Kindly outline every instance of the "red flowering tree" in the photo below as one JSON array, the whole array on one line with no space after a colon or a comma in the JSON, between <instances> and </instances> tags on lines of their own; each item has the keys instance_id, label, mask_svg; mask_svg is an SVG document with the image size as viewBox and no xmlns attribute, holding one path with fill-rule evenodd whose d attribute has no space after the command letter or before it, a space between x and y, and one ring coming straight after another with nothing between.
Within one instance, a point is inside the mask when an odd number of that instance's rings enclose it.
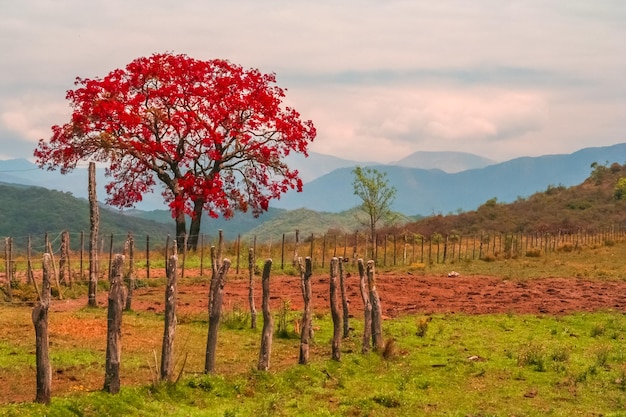
<instances>
[{"instance_id":1,"label":"red flowering tree","mask_svg":"<svg viewBox=\"0 0 626 417\"><path fill-rule=\"evenodd\" d=\"M81 161L106 162L106 175L112 179L106 186L108 204L121 208L132 207L159 182L163 184L163 196L176 222L176 234L180 245L187 232L189 249L196 249L202 214L230 217L235 210L244 212L250 209L256 215L266 210L270 201L290 189L301 190L302 184L297 171L288 167L282 159L291 152L307 153L307 147L317 134L311 120L303 121L297 111L282 104L284 90L277 86L274 74L263 74L255 69L246 70L225 60L200 61L187 56L164 53L136 59L123 69L116 69L103 78L76 78L77 88L66 93L73 110L69 123L52 126L52 138L40 140L34 152L39 167L53 170L59 167L62 173L70 172ZM190 230L186 231L186 215L191 217Z\"/></svg>"}]
</instances>

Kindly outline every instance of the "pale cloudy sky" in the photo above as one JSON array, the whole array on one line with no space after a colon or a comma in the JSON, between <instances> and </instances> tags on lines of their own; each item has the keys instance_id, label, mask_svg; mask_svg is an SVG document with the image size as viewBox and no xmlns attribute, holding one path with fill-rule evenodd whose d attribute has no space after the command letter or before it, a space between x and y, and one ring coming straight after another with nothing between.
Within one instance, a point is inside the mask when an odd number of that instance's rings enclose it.
<instances>
[{"instance_id":1,"label":"pale cloudy sky","mask_svg":"<svg viewBox=\"0 0 626 417\"><path fill-rule=\"evenodd\" d=\"M0 0L0 159L30 157L38 139L50 137L50 125L66 123L69 115L65 92L72 88L75 77L100 77L138 57L158 52L184 53L198 59L224 58L240 65L276 73L279 85L287 89L287 102L318 127L318 136L310 150L354 160L392 162L416 151L464 151L501 161L516 157L571 152L586 147L626 142L626 1L622 0L344 0L242 0L220 1L194 0L110 0L97 2L81 0Z\"/></svg>"}]
</instances>

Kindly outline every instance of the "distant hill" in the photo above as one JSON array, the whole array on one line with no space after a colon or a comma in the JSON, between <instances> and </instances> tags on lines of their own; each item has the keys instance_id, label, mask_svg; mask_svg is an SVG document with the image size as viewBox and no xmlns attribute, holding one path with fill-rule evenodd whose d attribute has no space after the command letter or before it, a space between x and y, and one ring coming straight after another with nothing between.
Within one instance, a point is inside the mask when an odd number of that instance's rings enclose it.
<instances>
[{"instance_id":1,"label":"distant hill","mask_svg":"<svg viewBox=\"0 0 626 417\"><path fill-rule=\"evenodd\" d=\"M16 247L25 248L28 236L32 236L34 252L43 251L43 240L46 233L50 234L49 239L54 242L62 231L67 230L70 234L73 248L80 244L79 235L84 231L85 249L89 238L90 223L89 214L89 204L87 200L77 198L68 193L38 187L0 183L0 237L12 237ZM163 246L167 235L174 235L175 229L173 220L168 224L134 218L113 210L100 207L100 235L103 239L114 234L114 245L122 245L129 232L133 232L137 239L144 239L149 234L153 244Z\"/></svg>"},{"instance_id":2,"label":"distant hill","mask_svg":"<svg viewBox=\"0 0 626 417\"><path fill-rule=\"evenodd\" d=\"M478 169L497 163L495 161L479 156L473 154L461 152L436 152L418 151L398 161L388 164L408 168L431 169L438 169L448 173L455 173L472 169Z\"/></svg>"},{"instance_id":3,"label":"distant hill","mask_svg":"<svg viewBox=\"0 0 626 417\"><path fill-rule=\"evenodd\" d=\"M579 184L589 176L591 163L597 162L601 164L626 161L626 143L606 147L588 148L569 154L519 158L478 169L474 169L451 174L438 170L413 169L395 166L376 165L372 167L387 174L390 185L395 186L398 191L396 199L392 207L395 211L408 215L421 215L444 214L475 209L487 200L495 197L499 202L511 202L520 197L526 197L551 185L569 186ZM321 177L305 185L302 193L289 192L273 204L276 207L291 210L305 208L316 211L335 212L345 211L359 204L358 197L353 195L353 179L352 168L341 168Z\"/></svg>"},{"instance_id":4,"label":"distant hill","mask_svg":"<svg viewBox=\"0 0 626 417\"><path fill-rule=\"evenodd\" d=\"M587 178L579 184L570 187L560 186L550 186L545 190L506 204L494 198L487 201L474 210L457 214L444 216L440 214L402 225L402 231L427 236L437 233L444 235L455 234L465 235L479 233L525 233L576 234L580 232L594 232L623 229L626 225L626 194L616 195L616 186L620 180L626 178L626 164L613 163L609 165L600 164L595 167Z\"/></svg>"}]
</instances>

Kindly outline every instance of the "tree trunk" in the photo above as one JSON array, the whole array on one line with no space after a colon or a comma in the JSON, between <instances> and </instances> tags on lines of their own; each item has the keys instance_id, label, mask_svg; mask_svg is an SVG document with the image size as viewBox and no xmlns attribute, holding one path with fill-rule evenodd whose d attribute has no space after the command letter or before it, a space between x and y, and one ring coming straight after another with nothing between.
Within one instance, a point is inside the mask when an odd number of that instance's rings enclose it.
<instances>
[{"instance_id":1,"label":"tree trunk","mask_svg":"<svg viewBox=\"0 0 626 417\"><path fill-rule=\"evenodd\" d=\"M382 333L382 315L380 301L376 288L375 277L375 270L374 261L370 260L367 264L368 287L372 311L372 340L374 351L381 351L384 344Z\"/></svg>"},{"instance_id":2,"label":"tree trunk","mask_svg":"<svg viewBox=\"0 0 626 417\"><path fill-rule=\"evenodd\" d=\"M312 267L311 258L307 257L305 260L305 264L303 267L301 258L299 258L299 266L300 270L302 291L304 303L304 307L300 331L301 329L301 338L299 358L299 364L307 364L309 360L309 354L310 340L312 336L312 312L311 303L312 293L310 279L312 275Z\"/></svg>"},{"instance_id":3,"label":"tree trunk","mask_svg":"<svg viewBox=\"0 0 626 417\"><path fill-rule=\"evenodd\" d=\"M176 233L176 240L178 248L183 248L184 246L187 234L186 225L186 219L185 214L182 212L175 217Z\"/></svg>"},{"instance_id":4,"label":"tree trunk","mask_svg":"<svg viewBox=\"0 0 626 417\"><path fill-rule=\"evenodd\" d=\"M213 373L215 370L215 362L219 325L222 312L223 291L227 274L231 264L230 259L224 259L217 275L215 287L213 289L212 307L209 315L209 324L205 360L205 373Z\"/></svg>"},{"instance_id":5,"label":"tree trunk","mask_svg":"<svg viewBox=\"0 0 626 417\"><path fill-rule=\"evenodd\" d=\"M249 289L248 298L250 310L251 320L251 329L257 329L257 313L255 305L254 294L254 280L255 260L255 256L254 249L250 247L248 257L249 281Z\"/></svg>"},{"instance_id":6,"label":"tree trunk","mask_svg":"<svg viewBox=\"0 0 626 417\"><path fill-rule=\"evenodd\" d=\"M360 291L364 307L364 324L362 348L362 353L369 353L371 347L372 331L372 307L369 294L368 281L365 270L363 259L358 259L358 267L360 278Z\"/></svg>"},{"instance_id":7,"label":"tree trunk","mask_svg":"<svg viewBox=\"0 0 626 417\"><path fill-rule=\"evenodd\" d=\"M338 361L340 360L341 354L340 350L341 344L341 336L342 320L339 311L339 307L337 295L337 286L338 264L339 262L337 257L332 257L330 265L330 305L333 324L332 353L332 359Z\"/></svg>"},{"instance_id":8,"label":"tree trunk","mask_svg":"<svg viewBox=\"0 0 626 417\"><path fill-rule=\"evenodd\" d=\"M97 292L98 256L98 243L99 221L99 211L96 193L95 166L95 163L90 162L89 167L89 194L90 216L90 230L89 253L89 274L88 297L88 306L93 307L97 307L97 302L96 298Z\"/></svg>"},{"instance_id":9,"label":"tree trunk","mask_svg":"<svg viewBox=\"0 0 626 417\"><path fill-rule=\"evenodd\" d=\"M45 404L49 404L51 399L51 381L52 375L49 357L48 313L50 301L50 294L51 290L50 285L50 256L46 252L43 256L43 274L42 291L39 300L32 313L32 320L35 328L36 340L36 402Z\"/></svg>"},{"instance_id":10,"label":"tree trunk","mask_svg":"<svg viewBox=\"0 0 626 417\"><path fill-rule=\"evenodd\" d=\"M191 219L190 227L187 242L187 250L192 251L196 251L197 249L199 237L201 230L201 223L203 211L203 208L205 201L201 200L195 200L194 203L194 214Z\"/></svg>"},{"instance_id":11,"label":"tree trunk","mask_svg":"<svg viewBox=\"0 0 626 417\"><path fill-rule=\"evenodd\" d=\"M344 258L339 256L339 277L341 297L342 302L343 322L343 338L347 338L349 335L349 303L345 286L345 278L343 268Z\"/></svg>"},{"instance_id":12,"label":"tree trunk","mask_svg":"<svg viewBox=\"0 0 626 417\"><path fill-rule=\"evenodd\" d=\"M123 278L124 256L117 253L112 266L112 270L110 278L110 287L108 299L107 328L107 342L104 390L112 394L118 393L120 389L121 334L122 317L122 313L125 302L126 293L126 289L123 284Z\"/></svg>"},{"instance_id":13,"label":"tree trunk","mask_svg":"<svg viewBox=\"0 0 626 417\"><path fill-rule=\"evenodd\" d=\"M169 381L172 377L174 357L173 356L173 347L177 321L176 314L177 288L178 261L176 245L174 245L173 253L169 258L167 268L167 281L165 295L165 318L161 362L160 379Z\"/></svg>"},{"instance_id":14,"label":"tree trunk","mask_svg":"<svg viewBox=\"0 0 626 417\"><path fill-rule=\"evenodd\" d=\"M270 364L273 328L273 320L271 315L269 302L270 296L270 288L269 281L272 263L272 259L268 259L265 263L262 276L262 294L263 327L262 334L258 365L258 370L266 371L269 370Z\"/></svg>"}]
</instances>

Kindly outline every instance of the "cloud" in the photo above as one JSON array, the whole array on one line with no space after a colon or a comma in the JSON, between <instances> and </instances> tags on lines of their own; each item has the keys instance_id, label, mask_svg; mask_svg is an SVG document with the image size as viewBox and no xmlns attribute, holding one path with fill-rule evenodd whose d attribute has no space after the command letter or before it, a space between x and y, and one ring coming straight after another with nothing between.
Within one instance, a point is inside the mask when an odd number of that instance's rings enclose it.
<instances>
[{"instance_id":1,"label":"cloud","mask_svg":"<svg viewBox=\"0 0 626 417\"><path fill-rule=\"evenodd\" d=\"M90 3L77 0L26 0L4 4L0 24L0 139L2 144L9 138L29 144L49 134L51 125L64 123L69 115L64 91L73 88L74 77L100 77L140 56L166 51L185 53L199 59L226 58L245 67L255 67L264 72L276 72L279 85L288 88L286 102L316 124L319 134L311 150L362 160L391 161L418 150L462 150L501 160L516 156L568 151L626 140L624 74L626 70L626 8L622 0L571 0L503 2L499 0L377 1L238 0L222 2L154 0L148 8L143 3L118 0Z\"/></svg>"}]
</instances>

